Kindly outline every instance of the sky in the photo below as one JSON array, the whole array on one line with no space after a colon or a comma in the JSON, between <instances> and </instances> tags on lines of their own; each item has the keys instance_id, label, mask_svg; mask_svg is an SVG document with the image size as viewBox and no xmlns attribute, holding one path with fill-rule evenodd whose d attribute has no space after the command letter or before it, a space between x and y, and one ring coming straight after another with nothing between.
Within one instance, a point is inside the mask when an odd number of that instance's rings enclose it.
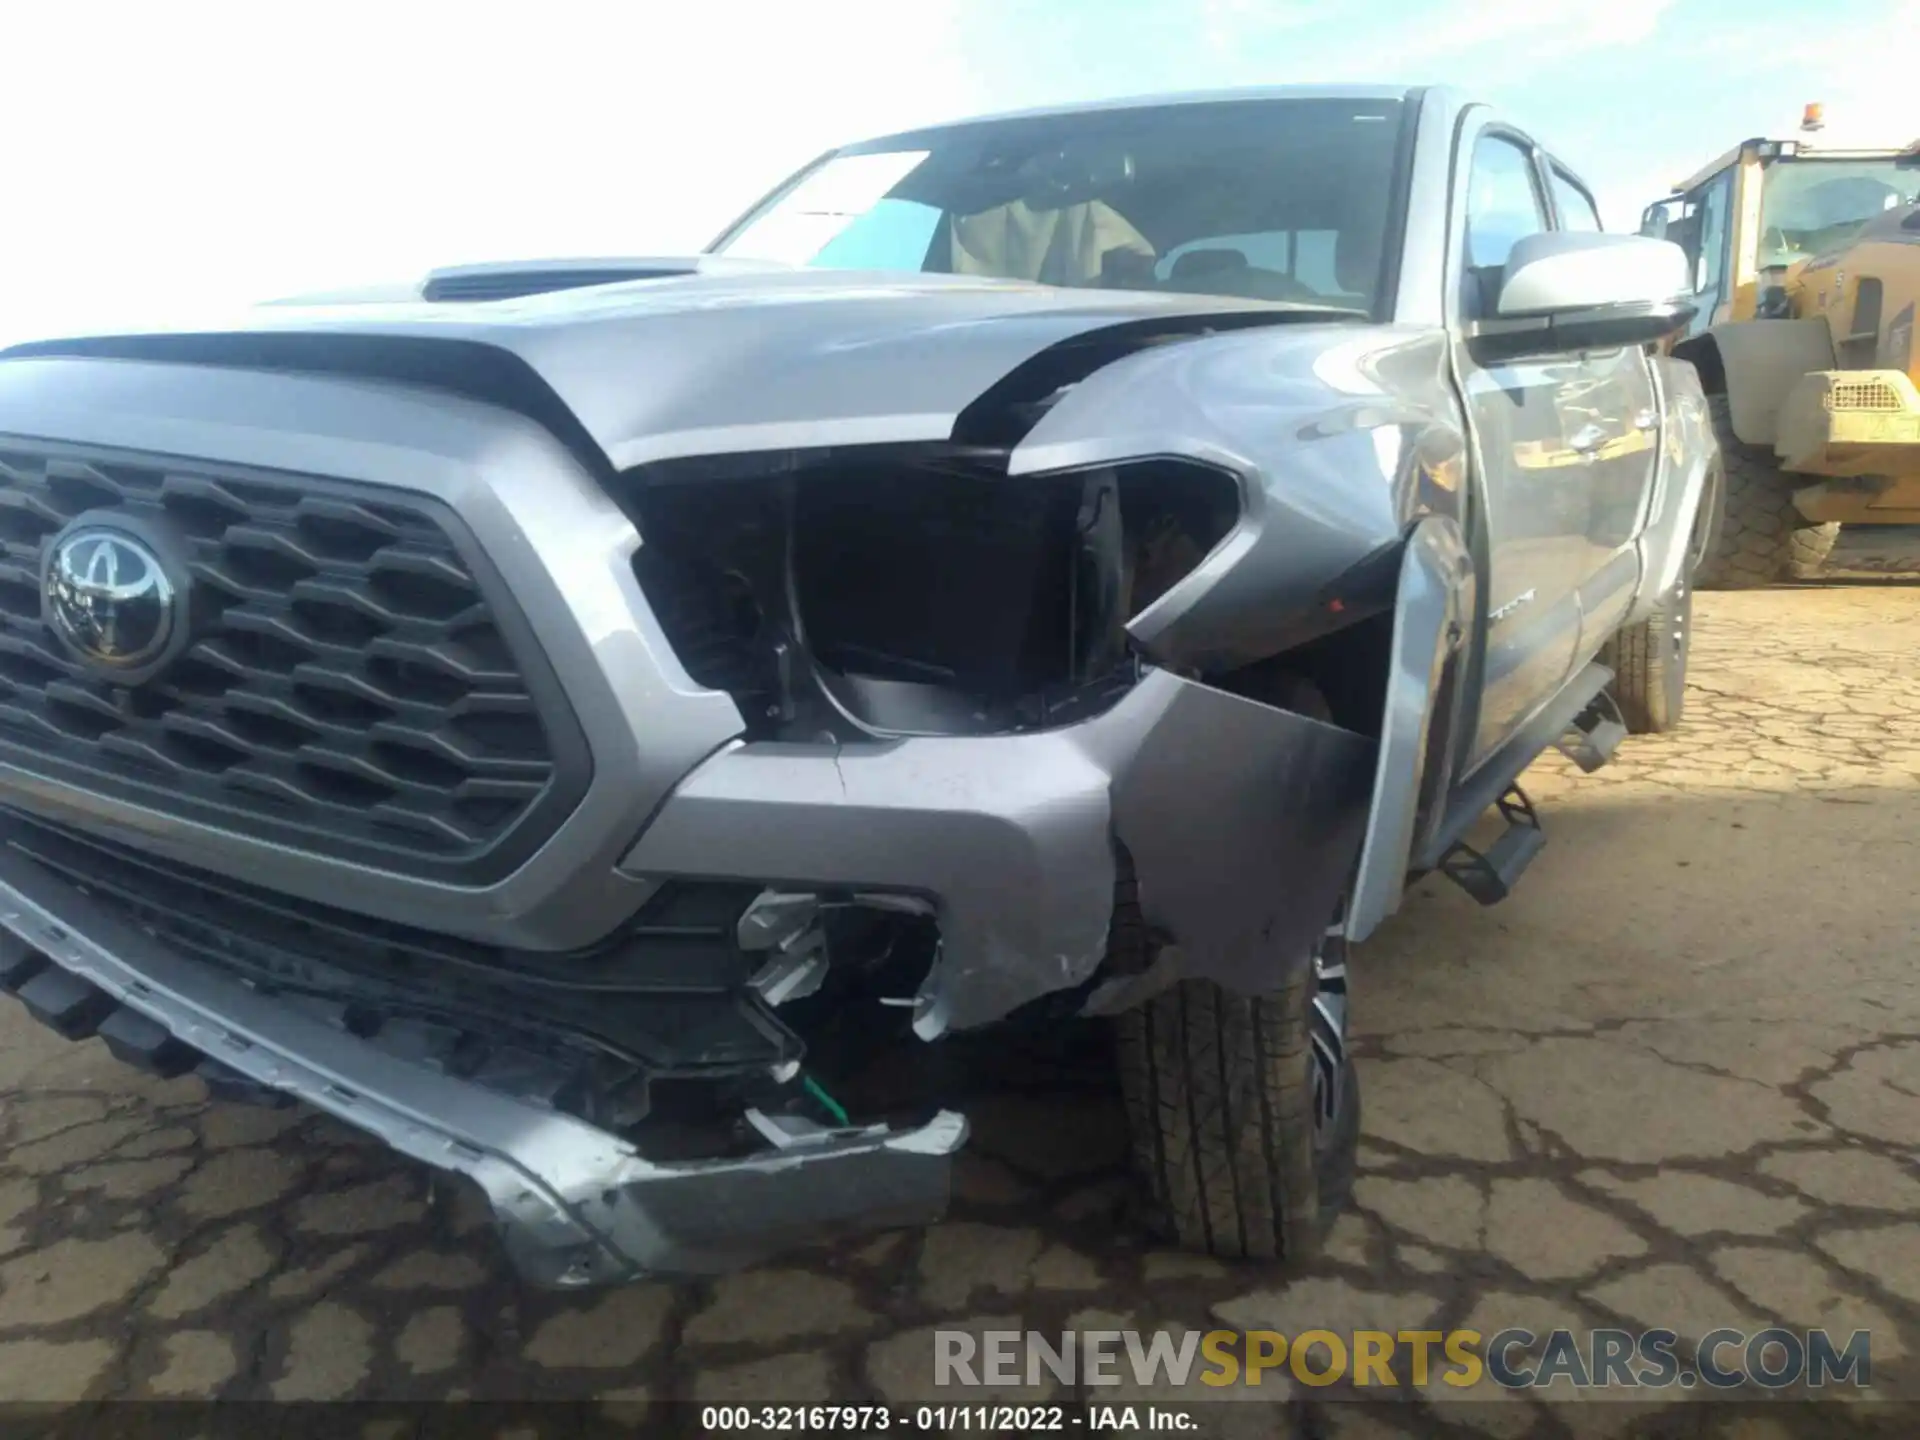
<instances>
[{"instance_id":1,"label":"sky","mask_svg":"<svg viewBox=\"0 0 1920 1440\"><path fill-rule=\"evenodd\" d=\"M1825 104L1831 140L1896 145L1920 136L1920 102L1911 80L1920 51L1920 0L1132 0L546 0L218 3L213 0L0 0L0 127L7 216L0 223L0 343L75 330L167 324L298 292L415 277L435 265L530 257L689 254L793 169L835 143L979 112L1169 90L1339 80L1457 84L1503 106L1594 185L1609 229L1632 229L1645 203L1745 136L1792 133L1805 102Z\"/></svg>"}]
</instances>

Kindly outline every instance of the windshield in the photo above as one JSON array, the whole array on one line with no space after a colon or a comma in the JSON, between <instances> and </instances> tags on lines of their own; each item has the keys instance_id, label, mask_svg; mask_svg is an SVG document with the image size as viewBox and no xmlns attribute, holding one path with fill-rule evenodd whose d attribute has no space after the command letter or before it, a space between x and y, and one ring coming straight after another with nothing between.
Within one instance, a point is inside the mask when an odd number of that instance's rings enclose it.
<instances>
[{"instance_id":1,"label":"windshield","mask_svg":"<svg viewBox=\"0 0 1920 1440\"><path fill-rule=\"evenodd\" d=\"M797 177L714 246L719 254L807 266L978 275L1059 285L1206 294L1376 311L1393 217L1402 110L1399 101L1297 99L1159 106L975 123L840 150Z\"/></svg>"},{"instance_id":2,"label":"windshield","mask_svg":"<svg viewBox=\"0 0 1920 1440\"><path fill-rule=\"evenodd\" d=\"M1759 263L1762 268L1785 265L1845 243L1861 225L1886 211L1920 200L1920 161L1890 158L1866 160L1781 159L1769 165L1763 190Z\"/></svg>"}]
</instances>

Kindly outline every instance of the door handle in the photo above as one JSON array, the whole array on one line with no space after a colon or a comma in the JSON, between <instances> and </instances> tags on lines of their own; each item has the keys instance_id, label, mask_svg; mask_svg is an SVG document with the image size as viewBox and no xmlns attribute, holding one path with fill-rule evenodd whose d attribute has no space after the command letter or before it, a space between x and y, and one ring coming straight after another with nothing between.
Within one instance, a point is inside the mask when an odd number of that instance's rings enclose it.
<instances>
[{"instance_id":1,"label":"door handle","mask_svg":"<svg viewBox=\"0 0 1920 1440\"><path fill-rule=\"evenodd\" d=\"M1599 449L1607 441L1607 432L1602 426L1590 423L1575 431L1567 440L1570 449L1581 454L1589 454Z\"/></svg>"}]
</instances>

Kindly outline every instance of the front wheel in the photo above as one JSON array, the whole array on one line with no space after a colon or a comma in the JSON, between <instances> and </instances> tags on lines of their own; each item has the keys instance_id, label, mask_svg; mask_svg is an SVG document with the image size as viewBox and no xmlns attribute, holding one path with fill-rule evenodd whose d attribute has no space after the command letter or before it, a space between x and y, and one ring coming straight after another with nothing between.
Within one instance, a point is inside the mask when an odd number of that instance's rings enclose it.
<instances>
[{"instance_id":1,"label":"front wheel","mask_svg":"<svg viewBox=\"0 0 1920 1440\"><path fill-rule=\"evenodd\" d=\"M1235 994L1210 981L1187 979L1117 1019L1120 1067L1136 1162L1162 1229L1184 1246L1223 1257L1299 1260L1314 1254L1352 1189L1360 1118L1359 1088L1348 1041L1347 941L1341 917L1336 917L1312 955L1278 992L1252 998Z\"/></svg>"}]
</instances>

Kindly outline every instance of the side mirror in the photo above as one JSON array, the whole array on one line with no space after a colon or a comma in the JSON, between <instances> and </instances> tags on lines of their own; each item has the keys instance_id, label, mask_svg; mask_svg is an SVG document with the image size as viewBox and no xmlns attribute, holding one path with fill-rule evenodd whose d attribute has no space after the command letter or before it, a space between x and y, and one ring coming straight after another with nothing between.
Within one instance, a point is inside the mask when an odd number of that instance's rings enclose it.
<instances>
[{"instance_id":1,"label":"side mirror","mask_svg":"<svg viewBox=\"0 0 1920 1440\"><path fill-rule=\"evenodd\" d=\"M1551 232L1527 236L1515 244L1506 265L1492 316L1471 326L1468 336L1476 352L1488 359L1515 358L1533 354L1606 349L1653 344L1684 328L1694 315L1685 251L1663 239L1584 232Z\"/></svg>"}]
</instances>

